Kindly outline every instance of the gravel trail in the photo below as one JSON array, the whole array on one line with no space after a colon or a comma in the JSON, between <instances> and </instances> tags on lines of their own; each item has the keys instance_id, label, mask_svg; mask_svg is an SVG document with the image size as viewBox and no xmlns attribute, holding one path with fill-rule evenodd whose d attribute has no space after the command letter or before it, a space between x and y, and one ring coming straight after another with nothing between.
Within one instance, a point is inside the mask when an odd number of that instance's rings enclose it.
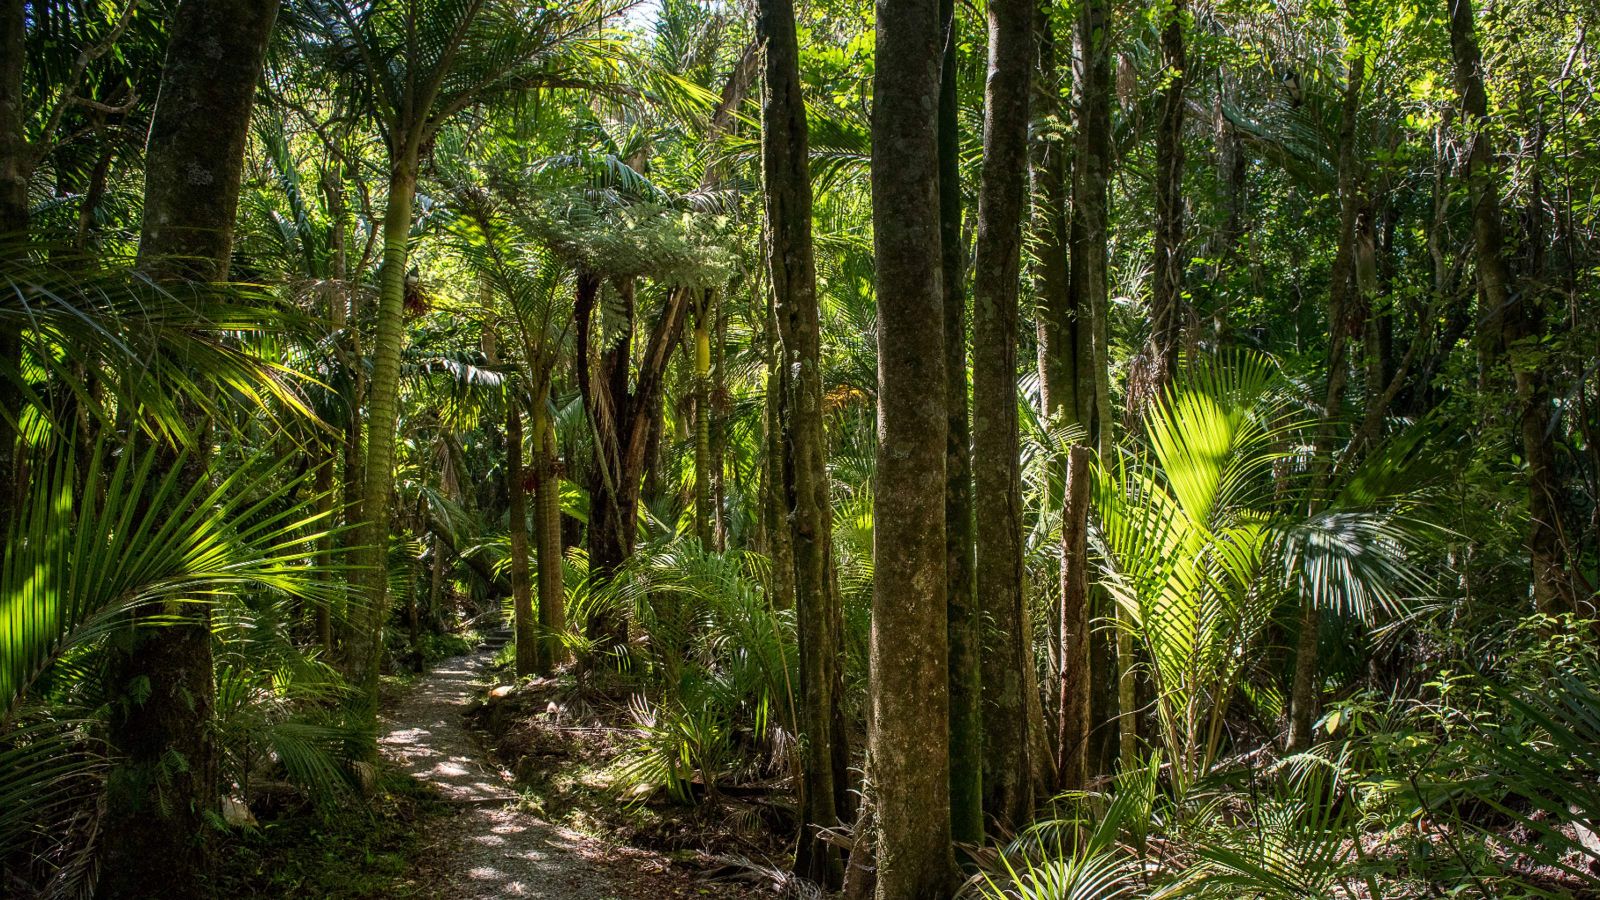
<instances>
[{"instance_id":1,"label":"gravel trail","mask_svg":"<svg viewBox=\"0 0 1600 900\"><path fill-rule=\"evenodd\" d=\"M432 842L446 858L437 868L447 873L439 895L448 900L487 900L505 897L546 898L550 900L624 900L632 895L625 883L608 872L609 863L617 861L620 851L517 811L510 775L487 761L462 723L462 715L478 683L484 680L492 652L484 651L447 660L419 678L383 714L380 750L402 771L437 788L458 810Z\"/></svg>"}]
</instances>

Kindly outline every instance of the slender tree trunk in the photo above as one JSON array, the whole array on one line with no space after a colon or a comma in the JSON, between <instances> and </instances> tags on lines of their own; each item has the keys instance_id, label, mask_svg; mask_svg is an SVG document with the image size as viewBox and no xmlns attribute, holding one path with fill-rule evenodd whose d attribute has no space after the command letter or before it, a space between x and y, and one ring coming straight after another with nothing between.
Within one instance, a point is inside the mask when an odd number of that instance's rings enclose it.
<instances>
[{"instance_id":1,"label":"slender tree trunk","mask_svg":"<svg viewBox=\"0 0 1600 900\"><path fill-rule=\"evenodd\" d=\"M871 181L879 322L878 442L874 494L874 587L871 634L868 736L877 823L877 900L942 900L951 896L955 880L950 834L949 771L949 722L945 512L948 403L936 386L946 384L940 256L937 117L943 32L938 0L880 0L876 8L877 58L873 84Z\"/></svg>"},{"instance_id":2,"label":"slender tree trunk","mask_svg":"<svg viewBox=\"0 0 1600 900\"><path fill-rule=\"evenodd\" d=\"M316 509L321 517L316 526L319 530L328 531L334 528L336 523L336 497L334 481L337 458L333 449L324 450L324 458L318 462L315 478ZM332 618L329 599L325 597L314 601L313 617L316 639L326 654L331 654L333 647ZM334 535L326 532L317 539L317 563L324 568L322 579L332 582L339 577L332 570L334 554Z\"/></svg>"},{"instance_id":3,"label":"slender tree trunk","mask_svg":"<svg viewBox=\"0 0 1600 900\"><path fill-rule=\"evenodd\" d=\"M142 614L175 614L181 621L155 628L135 621L133 638L115 654L110 667L117 690L145 695L142 702L115 703L108 735L122 760L108 776L101 897L209 897L208 813L215 809L219 793L211 720L214 697L209 607L183 603L180 609L151 609ZM277 0L185 0L175 11L160 93L148 138L143 226L140 248L140 264L157 280L213 282L226 279L251 109L278 6ZM197 451L186 478L203 479L205 458Z\"/></svg>"},{"instance_id":4,"label":"slender tree trunk","mask_svg":"<svg viewBox=\"0 0 1600 900\"><path fill-rule=\"evenodd\" d=\"M1070 280L1073 304L1087 338L1079 337L1078 377L1093 399L1080 407L1089 414L1082 420L1090 444L1103 460L1110 456L1113 424L1110 400L1107 337L1108 297L1108 187L1112 162L1111 129L1111 0L1083 0L1075 23L1080 68L1077 79L1077 162L1073 169ZM1133 639L1129 623L1121 620L1116 628L1091 632L1091 669L1108 674L1101 682L1105 689L1092 691L1091 718L1102 737L1091 746L1091 762L1097 774L1110 772L1114 746L1126 771L1134 764L1137 747L1137 706ZM1103 614L1122 620L1126 616L1102 589L1093 588L1090 603Z\"/></svg>"},{"instance_id":5,"label":"slender tree trunk","mask_svg":"<svg viewBox=\"0 0 1600 900\"><path fill-rule=\"evenodd\" d=\"M1527 543L1531 563L1533 594L1538 609L1549 614L1572 612L1579 610L1562 533L1559 478L1555 466L1554 432L1547 372L1539 360L1543 313L1536 303L1536 291L1514 291L1504 248L1499 191L1496 183L1481 55L1477 42L1471 0L1450 0L1450 38L1464 122L1471 139L1465 170L1473 209L1473 227L1480 295L1485 310L1480 317L1480 345L1497 347L1507 360L1514 379L1529 499L1529 531Z\"/></svg>"},{"instance_id":6,"label":"slender tree trunk","mask_svg":"<svg viewBox=\"0 0 1600 900\"><path fill-rule=\"evenodd\" d=\"M951 829L955 842L980 845L984 836L982 778L983 774L981 664L982 630L974 583L974 534L966 341L965 246L962 236L962 197L960 179L960 143L956 61L957 23L954 0L941 0L940 14L944 29L938 124L941 259L947 411L946 490L947 625L949 652Z\"/></svg>"},{"instance_id":7,"label":"slender tree trunk","mask_svg":"<svg viewBox=\"0 0 1600 900\"><path fill-rule=\"evenodd\" d=\"M547 668L537 636L532 596L526 499L527 475L524 464L524 434L520 410L515 399L508 396L506 413L508 521L511 555L510 573L513 598L513 619L516 651L515 662L517 676L532 675Z\"/></svg>"},{"instance_id":8,"label":"slender tree trunk","mask_svg":"<svg viewBox=\"0 0 1600 900\"><path fill-rule=\"evenodd\" d=\"M812 205L806 113L801 89L794 12L790 0L763 0L759 7L758 32L767 49L762 116L762 150L765 212L769 244L765 255L773 294L785 378L785 490L792 541L799 642L800 722L805 758L800 792L801 828L795 871L829 889L838 888L844 872L837 847L822 837L819 830L837 824L848 773L836 765L835 745L847 737L834 729L843 688L839 664L841 616L832 587L831 507L820 362L820 318L811 233Z\"/></svg>"},{"instance_id":9,"label":"slender tree trunk","mask_svg":"<svg viewBox=\"0 0 1600 900\"><path fill-rule=\"evenodd\" d=\"M1057 766L1061 790L1082 790L1087 787L1089 775L1089 742L1091 726L1090 639L1087 527L1090 492L1089 449L1082 445L1074 445L1069 451L1063 504L1062 543L1064 580L1060 617L1060 690L1058 714Z\"/></svg>"},{"instance_id":10,"label":"slender tree trunk","mask_svg":"<svg viewBox=\"0 0 1600 900\"><path fill-rule=\"evenodd\" d=\"M697 305L694 326L693 386L694 392L694 519L696 535L705 549L712 548L711 467L711 382L712 368L711 335L715 310L715 290L706 289Z\"/></svg>"},{"instance_id":11,"label":"slender tree trunk","mask_svg":"<svg viewBox=\"0 0 1600 900\"><path fill-rule=\"evenodd\" d=\"M1348 376L1348 346L1351 335L1352 292L1355 261L1356 222L1360 207L1360 160L1355 136L1365 73L1364 56L1352 58L1343 97L1338 144L1338 186L1340 205L1340 230L1334 263L1330 274L1328 379L1326 386L1324 413L1316 433L1311 476L1311 511L1319 510L1326 501L1337 429L1343 411L1343 399ZM1320 698L1318 679L1318 650L1321 617L1312 597L1303 597L1296 649L1288 747L1292 751L1306 750L1314 740L1312 733Z\"/></svg>"},{"instance_id":12,"label":"slender tree trunk","mask_svg":"<svg viewBox=\"0 0 1600 900\"><path fill-rule=\"evenodd\" d=\"M554 425L547 409L549 388L547 384L540 395L536 393L531 424L532 431L534 478L534 535L538 558L538 589L539 623L544 635L540 657L541 673L547 674L567 659L567 653L560 637L566 630L563 555L561 537L561 470Z\"/></svg>"},{"instance_id":13,"label":"slender tree trunk","mask_svg":"<svg viewBox=\"0 0 1600 900\"><path fill-rule=\"evenodd\" d=\"M1027 167L1028 92L1032 62L1032 4L1027 0L993 0L989 5L989 61L985 109L984 154L980 184L974 268L973 399L974 427L973 457L977 595L983 604L985 624L982 664L984 768L983 783L985 813L1001 828L1017 828L1029 820L1033 807L1027 686L1032 665L1024 596L1020 455L1017 382L1018 299L1024 180Z\"/></svg>"},{"instance_id":14,"label":"slender tree trunk","mask_svg":"<svg viewBox=\"0 0 1600 900\"><path fill-rule=\"evenodd\" d=\"M33 168L33 153L26 136L27 111L25 89L27 0L0 0L0 266L25 265L29 251L30 206L28 190ZM20 322L10 319L0 324L0 539L8 535L18 496L16 447L18 438L16 427L24 406L24 396L16 381L21 377L22 351Z\"/></svg>"},{"instance_id":15,"label":"slender tree trunk","mask_svg":"<svg viewBox=\"0 0 1600 900\"><path fill-rule=\"evenodd\" d=\"M361 648L360 667L370 701L375 702L377 682L383 655L383 632L389 616L387 559L391 520L401 351L405 342L404 301L407 256L418 166L416 144L405 135L394 135L398 150L392 157L388 198L383 227L383 258L367 408L366 449L362 510L365 527L360 530L368 620L366 631L355 638Z\"/></svg>"},{"instance_id":16,"label":"slender tree trunk","mask_svg":"<svg viewBox=\"0 0 1600 900\"><path fill-rule=\"evenodd\" d=\"M1145 407L1160 398L1176 376L1183 319L1184 244L1183 185L1184 159L1183 137L1187 64L1185 44L1187 0L1162 0L1164 18L1160 41L1165 80L1156 143L1155 198L1156 222L1154 243L1153 290L1150 312L1151 335L1138 363L1129 388L1130 426L1137 426Z\"/></svg>"},{"instance_id":17,"label":"slender tree trunk","mask_svg":"<svg viewBox=\"0 0 1600 900\"><path fill-rule=\"evenodd\" d=\"M794 568L792 537L787 521L788 507L785 490L787 458L783 435L783 423L787 417L785 406L784 368L779 348L775 300L768 293L766 335L768 360L765 386L763 452L762 512L771 562L769 591L770 601L776 610L792 609L795 601Z\"/></svg>"}]
</instances>

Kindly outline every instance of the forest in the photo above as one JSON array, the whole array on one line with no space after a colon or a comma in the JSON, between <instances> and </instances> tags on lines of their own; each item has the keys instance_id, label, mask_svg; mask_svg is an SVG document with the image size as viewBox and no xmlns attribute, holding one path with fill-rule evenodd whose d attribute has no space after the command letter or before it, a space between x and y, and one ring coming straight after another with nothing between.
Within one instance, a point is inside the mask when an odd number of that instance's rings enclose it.
<instances>
[{"instance_id":1,"label":"forest","mask_svg":"<svg viewBox=\"0 0 1600 900\"><path fill-rule=\"evenodd\" d=\"M1594 0L210 0L0 0L0 896L24 898L834 898L888 900L1093 900L1097 898L1600 898L1600 46Z\"/></svg>"}]
</instances>

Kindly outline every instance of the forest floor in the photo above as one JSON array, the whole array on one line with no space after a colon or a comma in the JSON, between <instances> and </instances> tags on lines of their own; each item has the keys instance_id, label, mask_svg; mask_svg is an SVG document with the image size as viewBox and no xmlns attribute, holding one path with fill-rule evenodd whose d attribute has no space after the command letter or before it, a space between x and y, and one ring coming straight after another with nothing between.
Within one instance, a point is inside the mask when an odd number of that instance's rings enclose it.
<instances>
[{"instance_id":1,"label":"forest floor","mask_svg":"<svg viewBox=\"0 0 1600 900\"><path fill-rule=\"evenodd\" d=\"M451 900L511 897L546 898L550 900L650 900L711 895L690 886L655 853L615 845L547 822L524 810L510 774L488 760L462 719L468 705L487 678L493 655L488 650L446 660L412 682L385 710L379 747L397 769L435 790L452 811L430 823L424 847L429 871L439 883L421 893Z\"/></svg>"}]
</instances>

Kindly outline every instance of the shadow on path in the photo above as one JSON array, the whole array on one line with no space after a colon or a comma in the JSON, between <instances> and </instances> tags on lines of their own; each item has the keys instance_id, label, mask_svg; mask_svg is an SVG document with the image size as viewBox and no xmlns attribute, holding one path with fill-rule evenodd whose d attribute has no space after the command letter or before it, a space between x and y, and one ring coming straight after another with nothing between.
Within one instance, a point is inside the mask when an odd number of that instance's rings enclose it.
<instances>
[{"instance_id":1,"label":"shadow on path","mask_svg":"<svg viewBox=\"0 0 1600 900\"><path fill-rule=\"evenodd\" d=\"M451 858L441 868L449 873L440 893L453 900L487 900L504 897L547 898L551 900L617 900L625 896L597 862L609 855L605 846L516 810L509 775L486 761L463 725L462 714L491 662L488 650L443 661L427 674L420 677L388 708L382 718L381 752L401 771L436 787L445 799L459 806L459 812L447 822L454 833L437 842Z\"/></svg>"}]
</instances>

